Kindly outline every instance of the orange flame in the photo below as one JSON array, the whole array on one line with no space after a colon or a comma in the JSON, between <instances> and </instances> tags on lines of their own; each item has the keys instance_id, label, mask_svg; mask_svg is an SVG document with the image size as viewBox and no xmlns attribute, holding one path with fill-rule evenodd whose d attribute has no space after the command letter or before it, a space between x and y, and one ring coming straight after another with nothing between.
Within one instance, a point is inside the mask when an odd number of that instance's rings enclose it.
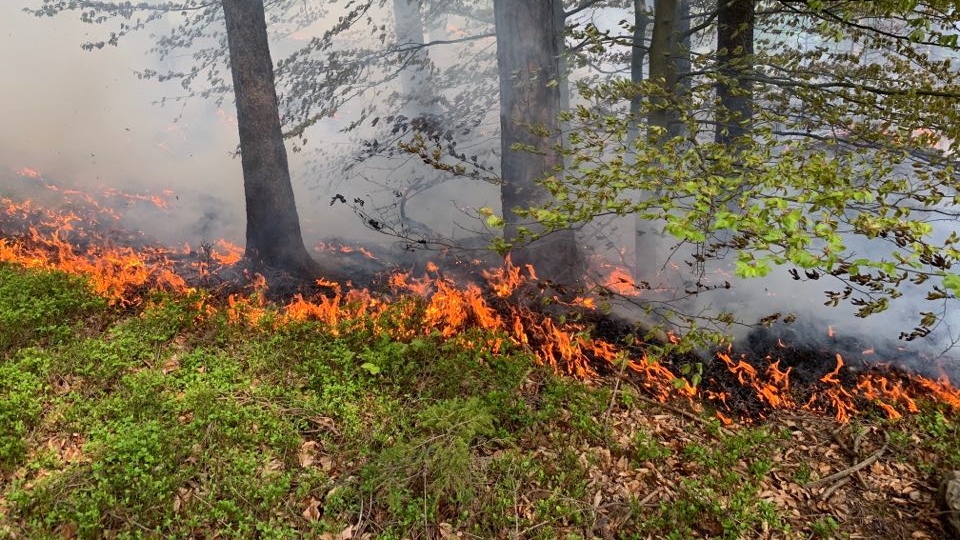
<instances>
[{"instance_id":1,"label":"orange flame","mask_svg":"<svg viewBox=\"0 0 960 540\"><path fill-rule=\"evenodd\" d=\"M23 167L16 173L20 176L31 178L38 178L42 175L36 170L28 167Z\"/></svg>"},{"instance_id":2,"label":"orange flame","mask_svg":"<svg viewBox=\"0 0 960 540\"><path fill-rule=\"evenodd\" d=\"M718 404L717 418L725 424L732 422L727 394L696 385L645 354L590 336L588 327L581 323L559 322L509 299L537 277L533 266L515 267L508 258L502 267L483 272L486 283L459 285L444 276L436 264L428 263L424 277L398 273L389 278L394 300L376 297L368 291L318 278L316 284L326 292L309 298L299 294L276 312L264 300L266 281L261 275L253 276L247 293L230 295L218 309L204 296L197 301L206 317L221 311L232 324L253 326L318 320L333 335L365 329L400 340L433 335L499 355L507 346L526 348L538 362L560 372L584 378L595 376L603 363L628 367L638 384L661 401L677 396L690 400L699 396ZM19 203L0 198L0 219L22 224L23 233L15 238L0 238L0 260L29 267L50 268L87 276L95 291L119 306L141 303L144 292L152 287L180 294L193 293L172 260L189 256L190 250L140 249L118 246L96 235L98 218L115 222L120 216L88 196L50 186L58 195L77 197L94 216L85 216L82 209L63 211L46 210L29 201ZM894 418L918 411L917 397L926 395L960 412L960 392L945 380L935 381L921 377L871 373L859 376L854 387L844 388L840 376L845 360L837 353L835 368L819 379L822 386L803 406L797 404L791 388L791 368L781 369L781 361L768 358L761 368L723 352L716 354L741 385L751 389L763 405L770 408L802 408L833 412L838 420L845 423L866 399ZM242 259L242 247L219 240L205 264L234 265ZM614 268L604 286L625 294L638 294L638 288L625 270ZM152 196L107 192L106 196L160 205ZM569 303L588 310L596 306L596 298L587 294ZM323 248L374 257L362 248L339 245ZM489 331L481 338L467 331L475 326ZM681 337L668 331L669 342L678 343ZM24 168L22 176L32 178L36 170ZM209 270L197 263L202 273Z\"/></svg>"}]
</instances>

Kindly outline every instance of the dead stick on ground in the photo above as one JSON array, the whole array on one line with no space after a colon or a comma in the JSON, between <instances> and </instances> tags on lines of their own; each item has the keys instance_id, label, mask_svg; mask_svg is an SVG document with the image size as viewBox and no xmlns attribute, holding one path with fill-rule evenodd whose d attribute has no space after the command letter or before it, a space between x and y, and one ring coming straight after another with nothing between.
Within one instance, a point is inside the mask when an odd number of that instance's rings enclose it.
<instances>
[{"instance_id":1,"label":"dead stick on ground","mask_svg":"<svg viewBox=\"0 0 960 540\"><path fill-rule=\"evenodd\" d=\"M821 495L821 499L824 501L828 501L833 493L838 489L851 481L850 477L846 477L841 479L837 482L825 490Z\"/></svg>"},{"instance_id":2,"label":"dead stick on ground","mask_svg":"<svg viewBox=\"0 0 960 540\"><path fill-rule=\"evenodd\" d=\"M638 507L639 506L643 506L650 502L660 491L660 487L656 487L642 499L636 503Z\"/></svg>"},{"instance_id":3,"label":"dead stick on ground","mask_svg":"<svg viewBox=\"0 0 960 540\"><path fill-rule=\"evenodd\" d=\"M689 412L658 401L638 393L638 399L647 403L675 413L689 419L699 423L707 427L713 427L713 424L701 417ZM722 426L719 426L719 432L727 436L731 435L733 433Z\"/></svg>"},{"instance_id":4,"label":"dead stick on ground","mask_svg":"<svg viewBox=\"0 0 960 540\"><path fill-rule=\"evenodd\" d=\"M846 469L824 478L806 483L803 487L812 488L822 486L846 477L876 462L885 451L888 446L889 437L885 435L885 442L878 450L862 461Z\"/></svg>"}]
</instances>

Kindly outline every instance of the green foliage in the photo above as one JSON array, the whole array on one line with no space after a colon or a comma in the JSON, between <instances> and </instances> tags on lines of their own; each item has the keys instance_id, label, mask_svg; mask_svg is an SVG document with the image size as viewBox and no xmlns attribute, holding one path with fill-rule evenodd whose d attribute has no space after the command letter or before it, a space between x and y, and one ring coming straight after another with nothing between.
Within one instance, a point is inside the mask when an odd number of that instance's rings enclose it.
<instances>
[{"instance_id":1,"label":"green foliage","mask_svg":"<svg viewBox=\"0 0 960 540\"><path fill-rule=\"evenodd\" d=\"M0 362L0 423L14 428L0 432L0 466L7 481L0 488L5 514L0 517L0 536L31 538L165 537L298 538L336 534L363 519L383 538L410 538L441 526L486 539L520 530L520 538L601 537L603 519L618 519L621 538L749 537L764 531L791 532L783 517L758 495L778 468L790 435L774 436L769 428L740 428L732 435L717 429L666 439L664 434L685 424L637 408L644 404L626 388L614 400L609 390L558 377L515 350L499 356L463 345L491 338L476 329L448 341L432 335L397 343L368 331L336 336L320 323L296 323L267 332L260 328L226 328L214 320L190 325L193 307L166 304L149 307L150 314L130 314L100 334L55 345L40 338ZM932 409L896 424L910 434L890 438L899 453L916 446L937 461L929 467L957 464L956 417ZM652 489L610 502L610 477L650 474L672 486L651 503L638 504ZM845 525L824 520L801 531L813 535ZM373 376L362 365L368 361L382 370ZM793 474L798 482L811 474L800 469ZM184 309L182 321L165 320Z\"/></svg>"},{"instance_id":2,"label":"green foliage","mask_svg":"<svg viewBox=\"0 0 960 540\"><path fill-rule=\"evenodd\" d=\"M828 295L828 305L847 300L857 306L860 317L886 310L890 300L898 297L905 281L922 284L932 277L929 296L932 300L954 296L960 281L946 270L958 261L957 236L944 237L932 227L930 210L945 202L939 186L948 181L949 170L931 172L929 176L906 178L895 172L907 164L904 155L882 152L862 156L836 155L802 141L763 139L747 147L729 148L704 141L690 148L682 138L658 145L640 142L630 146L624 138L628 119L612 128L597 112L581 108L579 119L589 127L576 131L568 151L575 159L563 181L545 179L557 201L547 206L551 218L543 221L549 230L570 226L605 214L636 215L665 222L664 232L680 241L706 245L700 255L709 257L731 248L736 253L734 271L739 278L765 277L775 266L789 265L813 276L834 275L848 284L841 292ZM884 253L874 258L860 256L864 240ZM611 149L610 128L622 138ZM914 206L899 204L904 195L915 201ZM583 90L594 95L612 89L604 88ZM543 216L547 210L531 210L531 217ZM638 191L648 194L640 200L630 195Z\"/></svg>"},{"instance_id":3,"label":"green foliage","mask_svg":"<svg viewBox=\"0 0 960 540\"><path fill-rule=\"evenodd\" d=\"M41 340L51 343L59 343L71 339L83 324L102 315L106 307L106 301L95 295L82 278L59 272L45 271L28 271L8 263L0 263L0 329L0 356L34 340Z\"/></svg>"},{"instance_id":4,"label":"green foliage","mask_svg":"<svg viewBox=\"0 0 960 540\"><path fill-rule=\"evenodd\" d=\"M831 515L818 519L811 524L811 534L816 538L821 538L825 539L834 538L839 529L839 525Z\"/></svg>"},{"instance_id":5,"label":"green foliage","mask_svg":"<svg viewBox=\"0 0 960 540\"><path fill-rule=\"evenodd\" d=\"M472 516L471 531L480 537L493 537L505 530L531 530L529 538L544 539L558 538L563 527L569 525L579 528L592 522L592 509L588 503L589 481L588 468L573 447L564 447L555 454L537 454L528 450L508 450L492 461L485 473L491 483L479 494L474 506L478 511ZM516 512L521 496L527 509L522 515Z\"/></svg>"},{"instance_id":6,"label":"green foliage","mask_svg":"<svg viewBox=\"0 0 960 540\"><path fill-rule=\"evenodd\" d=\"M43 395L47 388L46 378L49 370L50 358L42 350L27 348L21 350L12 358L0 364L0 426L4 426L0 431L0 471L10 471L22 463L27 449L29 433L35 428L42 416Z\"/></svg>"},{"instance_id":7,"label":"green foliage","mask_svg":"<svg viewBox=\"0 0 960 540\"><path fill-rule=\"evenodd\" d=\"M641 430L636 432L633 438L632 446L629 450L632 458L639 464L646 461L659 461L674 454L672 449L666 446L646 432Z\"/></svg>"},{"instance_id":8,"label":"green foliage","mask_svg":"<svg viewBox=\"0 0 960 540\"><path fill-rule=\"evenodd\" d=\"M826 305L852 304L861 318L886 310L909 287L944 305L958 297L960 280L950 269L960 261L959 237L949 223L960 219L955 161L942 142L960 140L960 75L954 67L956 37L948 30L957 24L958 14L926 4L891 2L856 4L821 2L798 9L757 13L751 56L740 58L729 74L713 69L720 51L697 51L690 74L679 89L663 89L659 81L632 81L622 77L586 79L577 85L580 101L564 114L566 141L558 150L568 158L563 175L542 178L554 199L519 213L545 227L541 235L607 216L631 216L647 222L672 241L697 246L687 262L700 271L711 259L727 258L738 278L761 278L784 266L799 280L834 278L836 286L824 291ZM621 44L608 34L587 28L574 31L596 58L615 58ZM726 85L751 115L744 126L734 126L725 103L717 103L716 86ZM948 308L920 313L917 327L902 336L910 339L927 334ZM644 118L667 115L676 126L644 125ZM678 327L690 324L681 313L664 314ZM734 142L723 134L741 127L748 135ZM699 316L725 326L726 316L707 313Z\"/></svg>"},{"instance_id":9,"label":"green foliage","mask_svg":"<svg viewBox=\"0 0 960 540\"><path fill-rule=\"evenodd\" d=\"M917 417L918 429L920 437L916 437L912 440L904 441L908 445L914 445L918 442L924 447L932 451L931 455L936 456L937 462L928 464L930 468L949 469L960 468L960 427L958 427L958 420L955 415L947 416L942 412L934 410L922 414Z\"/></svg>"},{"instance_id":10,"label":"green foliage","mask_svg":"<svg viewBox=\"0 0 960 540\"><path fill-rule=\"evenodd\" d=\"M367 466L363 474L365 481L363 489L378 499L384 500L389 511L398 517L401 524L409 527L423 520L435 521L438 517L440 503L466 505L472 498L479 483L474 454L478 445L482 445L485 439L494 436L494 417L478 397L465 400L452 398L423 409L413 421L403 440L395 441Z\"/></svg>"},{"instance_id":11,"label":"green foliage","mask_svg":"<svg viewBox=\"0 0 960 540\"><path fill-rule=\"evenodd\" d=\"M699 472L680 481L680 493L675 500L661 505L655 517L645 525L651 531L666 529L671 531L665 538L687 538L702 535L713 537L735 539L764 527L783 528L782 520L771 504L759 499L760 482L772 469L772 454L776 448L774 438L762 428L745 430L733 435L723 435L719 447L710 447L695 443L683 447L682 455L685 465Z\"/></svg>"}]
</instances>

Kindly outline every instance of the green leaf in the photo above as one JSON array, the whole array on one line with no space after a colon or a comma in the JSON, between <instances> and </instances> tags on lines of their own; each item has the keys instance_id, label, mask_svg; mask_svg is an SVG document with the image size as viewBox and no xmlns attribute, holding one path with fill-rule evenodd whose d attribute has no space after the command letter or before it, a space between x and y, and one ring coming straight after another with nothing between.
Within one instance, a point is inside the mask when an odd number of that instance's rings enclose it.
<instances>
[{"instance_id":1,"label":"green leaf","mask_svg":"<svg viewBox=\"0 0 960 540\"><path fill-rule=\"evenodd\" d=\"M377 375L381 373L381 368L375 364L368 362L364 362L360 367L372 375Z\"/></svg>"},{"instance_id":2,"label":"green leaf","mask_svg":"<svg viewBox=\"0 0 960 540\"><path fill-rule=\"evenodd\" d=\"M960 275L951 273L949 273L944 276L943 280L943 284L945 288L949 291L956 297L960 297Z\"/></svg>"}]
</instances>

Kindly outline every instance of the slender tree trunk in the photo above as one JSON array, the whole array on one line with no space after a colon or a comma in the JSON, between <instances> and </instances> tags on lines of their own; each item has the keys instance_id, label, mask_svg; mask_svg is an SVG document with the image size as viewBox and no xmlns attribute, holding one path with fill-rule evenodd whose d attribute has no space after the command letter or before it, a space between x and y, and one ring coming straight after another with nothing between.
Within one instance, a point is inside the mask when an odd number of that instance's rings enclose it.
<instances>
[{"instance_id":1,"label":"slender tree trunk","mask_svg":"<svg viewBox=\"0 0 960 540\"><path fill-rule=\"evenodd\" d=\"M678 0L677 15L674 37L671 41L672 50L672 56L675 66L678 82L676 88L676 97L681 103L685 102L692 89L693 80L689 75L692 69L691 50L692 44L690 12L690 0ZM686 126L682 125L678 127L678 135L687 133Z\"/></svg>"},{"instance_id":2,"label":"slender tree trunk","mask_svg":"<svg viewBox=\"0 0 960 540\"><path fill-rule=\"evenodd\" d=\"M646 34L649 23L649 15L647 11L646 0L633 0L634 14L634 26L632 38L633 47L631 53L631 82L638 86L644 82L644 65L646 61ZM628 129L628 142L632 145L639 135L640 129L642 96L639 92L630 99L630 121Z\"/></svg>"},{"instance_id":3,"label":"slender tree trunk","mask_svg":"<svg viewBox=\"0 0 960 540\"><path fill-rule=\"evenodd\" d=\"M660 87L658 95L652 96L652 108L648 117L648 126L656 129L652 141L662 141L670 138L671 133L676 130L677 116L673 96L677 89L678 77L676 59L672 56L676 53L678 0L654 0L654 18L649 57L649 75L651 82L658 83Z\"/></svg>"},{"instance_id":4,"label":"slender tree trunk","mask_svg":"<svg viewBox=\"0 0 960 540\"><path fill-rule=\"evenodd\" d=\"M719 80L717 84L717 126L715 136L716 142L727 145L735 145L751 133L753 118L753 85L749 77L751 71L754 48L755 5L754 0L720 0L718 7L717 22L717 49Z\"/></svg>"},{"instance_id":5,"label":"slender tree trunk","mask_svg":"<svg viewBox=\"0 0 960 540\"><path fill-rule=\"evenodd\" d=\"M435 112L435 92L429 83L429 58L427 50L422 47L424 43L424 27L420 9L420 0L393 0L396 41L398 47L405 48L410 47L409 51L402 55L405 63L399 75L402 98L404 102L403 111L412 118Z\"/></svg>"},{"instance_id":6,"label":"slender tree trunk","mask_svg":"<svg viewBox=\"0 0 960 540\"><path fill-rule=\"evenodd\" d=\"M309 255L303 242L282 134L273 69L268 43L263 0L223 0L231 67L237 110L247 218L245 258L254 263L277 268L299 275L315 275L319 268Z\"/></svg>"},{"instance_id":7,"label":"slender tree trunk","mask_svg":"<svg viewBox=\"0 0 960 540\"><path fill-rule=\"evenodd\" d=\"M631 53L631 82L638 86L644 82L644 68L647 58L646 32L650 21L646 0L633 0L634 14L634 26L632 38L633 47ZM638 214L634 218L634 278L639 283L652 277L646 274L652 271L647 262L651 256L650 250L656 250L656 245L652 242L656 233L651 230L650 224ZM642 119L642 102L645 96L638 91L630 100L630 115L627 139L629 152L632 154L640 136ZM639 200L649 195L638 190L632 195Z\"/></svg>"},{"instance_id":8,"label":"slender tree trunk","mask_svg":"<svg viewBox=\"0 0 960 540\"><path fill-rule=\"evenodd\" d=\"M650 96L650 109L647 114L648 136L645 144L660 146L683 132L677 108L678 76L677 62L678 44L678 0L654 0L653 26L649 50L649 81L657 86L654 95ZM645 283L658 290L669 290L674 276L661 273L666 261L662 257L669 251L666 247L668 241L662 231L665 224L660 221L646 221L637 217L635 224L635 280L639 283ZM639 193L640 198L657 195L651 193Z\"/></svg>"},{"instance_id":9,"label":"slender tree trunk","mask_svg":"<svg viewBox=\"0 0 960 540\"><path fill-rule=\"evenodd\" d=\"M443 127L436 119L441 111L436 87L431 80L431 64L428 51L425 47L425 31L421 8L421 0L393 0L396 46L404 51L400 56L403 63L399 74L400 90L400 112L416 131L435 132ZM407 236L438 236L428 225L412 218L407 211L407 204L417 195L424 192L408 187L402 190L398 201L399 225ZM422 186L428 182L439 184L438 171L431 169L427 171L415 164L405 174L409 186Z\"/></svg>"},{"instance_id":10,"label":"slender tree trunk","mask_svg":"<svg viewBox=\"0 0 960 540\"><path fill-rule=\"evenodd\" d=\"M542 228L535 223L525 223L515 210L539 206L549 202L551 198L549 191L536 183L542 178L559 173L564 159L555 150L561 139L556 135L561 102L559 63L559 45L555 25L557 0L494 0L497 41L497 55L500 80L501 134L501 199L505 222L505 239L515 241L522 226L538 233ZM511 254L515 264L534 264L540 277L564 284L572 284L582 280L584 267L573 230L559 230L529 244L516 247ZM513 149L515 145L524 146L524 150Z\"/></svg>"},{"instance_id":11,"label":"slender tree trunk","mask_svg":"<svg viewBox=\"0 0 960 540\"><path fill-rule=\"evenodd\" d=\"M556 47L558 57L557 68L558 76L557 80L560 91L560 110L569 110L571 99L569 80L569 73L570 69L566 45L566 14L562 0L557 0L552 2L553 8L553 15L552 22L553 26L551 30L553 36L556 41Z\"/></svg>"}]
</instances>

